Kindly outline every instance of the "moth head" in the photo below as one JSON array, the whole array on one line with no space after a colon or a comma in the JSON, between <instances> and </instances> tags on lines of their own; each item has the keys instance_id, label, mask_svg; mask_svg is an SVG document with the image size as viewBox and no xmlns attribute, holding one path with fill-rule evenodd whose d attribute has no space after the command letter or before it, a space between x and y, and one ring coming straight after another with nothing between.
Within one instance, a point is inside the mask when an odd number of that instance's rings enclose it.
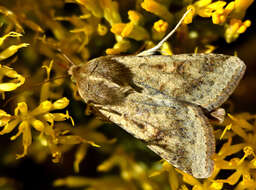
<instances>
[{"instance_id":1,"label":"moth head","mask_svg":"<svg viewBox=\"0 0 256 190\"><path fill-rule=\"evenodd\" d=\"M70 67L68 71L68 74L72 76L71 77L72 82L74 82L74 84L77 80L76 79L77 77L76 76L78 75L80 68L80 66L74 65L70 66Z\"/></svg>"},{"instance_id":2,"label":"moth head","mask_svg":"<svg viewBox=\"0 0 256 190\"><path fill-rule=\"evenodd\" d=\"M70 65L68 68L68 74L71 75L71 78L72 82L75 82L73 83L77 82L77 77L80 72L81 66L79 65L74 64L74 63L67 55L63 53L61 49L58 49L58 50L63 57L67 60Z\"/></svg>"}]
</instances>

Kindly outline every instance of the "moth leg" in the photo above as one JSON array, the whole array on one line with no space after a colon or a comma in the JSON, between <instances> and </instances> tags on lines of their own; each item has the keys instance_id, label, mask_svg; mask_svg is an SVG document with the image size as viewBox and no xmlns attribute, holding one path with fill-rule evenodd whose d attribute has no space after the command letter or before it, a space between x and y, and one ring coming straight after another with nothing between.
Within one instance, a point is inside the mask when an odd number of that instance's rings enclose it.
<instances>
[{"instance_id":1,"label":"moth leg","mask_svg":"<svg viewBox=\"0 0 256 190\"><path fill-rule=\"evenodd\" d=\"M225 109L221 108L217 108L217 109L211 112L210 114L213 118L217 119L219 123L223 123L226 115L226 113Z\"/></svg>"}]
</instances>

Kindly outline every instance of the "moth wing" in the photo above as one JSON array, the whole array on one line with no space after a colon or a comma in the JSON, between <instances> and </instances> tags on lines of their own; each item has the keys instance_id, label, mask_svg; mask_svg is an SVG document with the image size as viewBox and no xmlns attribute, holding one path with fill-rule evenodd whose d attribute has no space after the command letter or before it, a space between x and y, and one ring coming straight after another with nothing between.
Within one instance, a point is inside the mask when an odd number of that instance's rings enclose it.
<instances>
[{"instance_id":1,"label":"moth wing","mask_svg":"<svg viewBox=\"0 0 256 190\"><path fill-rule=\"evenodd\" d=\"M213 130L207 119L203 114L201 108L195 105L172 100L167 100L163 101L149 97L145 97L138 93L133 93L127 97L126 101L124 102L125 106L121 105L117 106L105 106L98 110L113 122L117 124L131 134L147 143L147 146L160 156L176 167L192 175L197 178L206 178L212 175L213 168L213 161L210 159L215 150L215 140L213 134Z\"/></svg>"},{"instance_id":2,"label":"moth wing","mask_svg":"<svg viewBox=\"0 0 256 190\"><path fill-rule=\"evenodd\" d=\"M245 64L238 57L219 54L179 54L181 55L165 56L154 55L150 56L127 56L111 57L116 61L123 64L130 69L133 74L133 82L138 86L144 89L144 92L151 96L159 95L168 99L173 98L183 101L189 102L201 106L209 111L213 110L221 105L225 102L235 89L243 75L245 71Z\"/></svg>"}]
</instances>

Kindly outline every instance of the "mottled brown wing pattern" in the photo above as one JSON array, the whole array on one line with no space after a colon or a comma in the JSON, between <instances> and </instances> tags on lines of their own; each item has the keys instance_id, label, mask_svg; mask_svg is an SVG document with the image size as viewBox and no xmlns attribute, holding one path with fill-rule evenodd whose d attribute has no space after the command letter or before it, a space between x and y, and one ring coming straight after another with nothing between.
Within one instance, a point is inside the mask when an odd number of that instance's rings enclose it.
<instances>
[{"instance_id":1,"label":"mottled brown wing pattern","mask_svg":"<svg viewBox=\"0 0 256 190\"><path fill-rule=\"evenodd\" d=\"M215 147L215 140L213 134L212 128L203 113L202 108L206 109L210 111L219 106L225 101L234 90L244 73L245 69L245 65L238 57L214 54L182 54L184 55L164 56L108 56L96 58L81 66L74 66L70 68L69 72L75 80L78 86L78 91L85 102L89 102L94 104L104 116L138 138L146 142L148 147L178 168L198 178L206 178L211 175L213 168L213 162L210 157L214 153Z\"/></svg>"},{"instance_id":2,"label":"mottled brown wing pattern","mask_svg":"<svg viewBox=\"0 0 256 190\"><path fill-rule=\"evenodd\" d=\"M165 56L158 56L156 55L139 57L135 56L113 57L114 60L126 65L134 75L133 80L135 84L143 88L148 88L148 94L153 95L160 92L167 97L174 98L178 100L189 102L201 106L209 111L211 111L223 104L232 93L238 84L244 73L246 66L238 57L219 54L179 54L181 55Z\"/></svg>"},{"instance_id":3,"label":"mottled brown wing pattern","mask_svg":"<svg viewBox=\"0 0 256 190\"><path fill-rule=\"evenodd\" d=\"M124 64L111 60L109 56L105 56L107 57L102 57L94 59L86 64L79 66L73 66L69 69L69 73L76 82L78 87L79 94L83 98L85 102L89 102L102 105L111 104L111 105L116 104L121 104L126 96L133 91L133 88L136 88L132 81L133 76L129 69Z\"/></svg>"},{"instance_id":4,"label":"mottled brown wing pattern","mask_svg":"<svg viewBox=\"0 0 256 190\"><path fill-rule=\"evenodd\" d=\"M117 124L137 138L143 140L148 146L152 150L178 168L198 178L202 178L209 177L213 170L213 161L211 160L211 156L214 152L215 148L215 143L212 129L207 119L203 114L201 110L198 106L192 104L188 104L178 101L172 99L163 101L152 97L146 97L142 94L138 93L133 93L128 96L125 101L125 107L121 105L111 106L104 106L99 110L113 122ZM113 109L121 114L117 114L106 110Z\"/></svg>"}]
</instances>

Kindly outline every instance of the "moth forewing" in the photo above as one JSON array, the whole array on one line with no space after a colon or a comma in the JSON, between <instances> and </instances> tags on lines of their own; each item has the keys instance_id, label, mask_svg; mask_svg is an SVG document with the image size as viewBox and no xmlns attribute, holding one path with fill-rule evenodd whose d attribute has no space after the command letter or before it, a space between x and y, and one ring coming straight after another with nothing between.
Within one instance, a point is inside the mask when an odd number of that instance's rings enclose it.
<instances>
[{"instance_id":1,"label":"moth forewing","mask_svg":"<svg viewBox=\"0 0 256 190\"><path fill-rule=\"evenodd\" d=\"M149 148L178 168L192 175L197 178L206 178L212 175L213 167L213 163L211 157L215 150L215 139L213 134L213 130L206 117L203 113L202 109L211 111L224 103L237 86L245 71L245 64L237 57L218 54L185 54L169 56L153 55L161 46L175 31L182 22L191 9L186 12L173 30L154 47L148 50L143 51L136 56L105 56L94 59L83 65L79 66L72 66L68 72L77 83L79 93L86 103L90 103L96 105L98 110L110 120L118 125L139 139L143 140Z\"/></svg>"},{"instance_id":2,"label":"moth forewing","mask_svg":"<svg viewBox=\"0 0 256 190\"><path fill-rule=\"evenodd\" d=\"M212 129L207 119L203 114L202 110L198 106L178 101L174 99L163 100L148 96L142 93L135 92L126 97L123 105L106 105L99 109L101 113L130 133L137 138L143 140L147 145L151 149L160 156L168 161L173 165L178 168L198 178L206 178L212 175L213 168L213 161L211 160L211 156L214 152L215 148L215 143ZM121 114L116 114L110 110L114 110Z\"/></svg>"},{"instance_id":3,"label":"moth forewing","mask_svg":"<svg viewBox=\"0 0 256 190\"><path fill-rule=\"evenodd\" d=\"M181 54L183 55L165 56L154 55L148 56L107 56L94 59L83 65L74 67L69 72L76 81L80 95L87 102L95 104L101 113L109 119L136 137L146 142L149 148L178 168L198 178L206 178L210 176L213 170L213 163L211 157L215 149L215 140L213 134L213 130L203 113L202 108L209 111L221 105L229 96L234 90L244 73L245 69L244 63L238 58L231 56L216 54Z\"/></svg>"},{"instance_id":4,"label":"moth forewing","mask_svg":"<svg viewBox=\"0 0 256 190\"><path fill-rule=\"evenodd\" d=\"M119 56L111 58L113 60L126 65L130 69L132 73L136 73L133 78L134 83L143 88L148 88L147 95L160 94L164 94L168 98L174 98L178 100L184 101L198 105L210 111L222 105L233 92L244 74L246 67L242 60L237 57L219 54L182 54L178 55L169 56L155 55L142 57L134 56L125 56L123 57Z\"/></svg>"}]
</instances>

